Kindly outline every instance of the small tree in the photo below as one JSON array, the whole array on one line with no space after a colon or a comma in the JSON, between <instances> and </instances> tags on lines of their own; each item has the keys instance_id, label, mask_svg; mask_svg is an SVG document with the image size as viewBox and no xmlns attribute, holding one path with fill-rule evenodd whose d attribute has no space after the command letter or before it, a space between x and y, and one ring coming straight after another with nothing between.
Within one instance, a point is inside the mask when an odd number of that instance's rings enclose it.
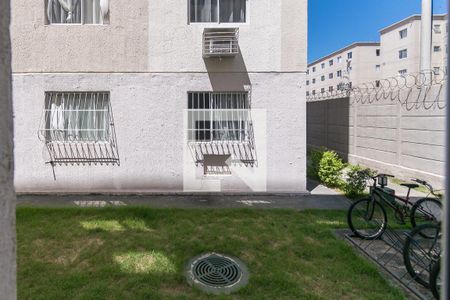
<instances>
[{"instance_id":1,"label":"small tree","mask_svg":"<svg viewBox=\"0 0 450 300\"><path fill-rule=\"evenodd\" d=\"M345 165L338 155L333 151L324 152L319 164L319 169L318 174L321 181L323 183L327 186L332 187L341 187L343 183L341 176L341 172L345 166Z\"/></svg>"},{"instance_id":2,"label":"small tree","mask_svg":"<svg viewBox=\"0 0 450 300\"><path fill-rule=\"evenodd\" d=\"M347 172L347 176L345 185L343 187L347 197L352 198L357 198L363 194L367 184L367 180L372 176L375 176L376 172L368 168L364 168L357 165L355 166L350 166Z\"/></svg>"}]
</instances>

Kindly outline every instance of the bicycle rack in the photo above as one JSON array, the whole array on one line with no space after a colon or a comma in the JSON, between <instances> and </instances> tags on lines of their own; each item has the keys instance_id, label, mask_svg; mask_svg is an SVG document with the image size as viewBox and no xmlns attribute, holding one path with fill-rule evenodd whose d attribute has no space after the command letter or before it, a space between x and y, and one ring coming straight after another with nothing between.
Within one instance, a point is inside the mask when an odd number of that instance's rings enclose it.
<instances>
[{"instance_id":1,"label":"bicycle rack","mask_svg":"<svg viewBox=\"0 0 450 300\"><path fill-rule=\"evenodd\" d=\"M338 231L338 235L346 239L351 244L374 262L393 279L403 287L405 291L419 299L425 300L434 299L430 290L416 282L410 275L406 269L403 258L403 250L406 237L409 235L410 229L396 229L389 225L389 223L395 221L392 215L388 213L388 223L385 231L382 236L374 240L366 240L353 236L350 230ZM413 263L415 267L418 264L426 264L425 258L418 257ZM415 276L421 276L425 270Z\"/></svg>"}]
</instances>

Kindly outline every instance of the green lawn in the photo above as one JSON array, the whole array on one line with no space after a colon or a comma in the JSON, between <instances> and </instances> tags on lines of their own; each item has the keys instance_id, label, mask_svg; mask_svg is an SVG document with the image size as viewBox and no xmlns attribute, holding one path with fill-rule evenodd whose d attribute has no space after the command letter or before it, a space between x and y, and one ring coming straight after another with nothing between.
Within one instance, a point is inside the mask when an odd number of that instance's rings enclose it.
<instances>
[{"instance_id":1,"label":"green lawn","mask_svg":"<svg viewBox=\"0 0 450 300\"><path fill-rule=\"evenodd\" d=\"M345 212L322 211L258 210L169 210L142 208L66 209L26 208L20 207L17 212L18 248L18 299L209 299L214 298L190 287L185 283L183 270L190 257L211 251L221 252L241 258L247 265L250 271L249 286L230 296L216 297L218 299L405 299L404 294L391 286L379 274L375 266L361 258L344 242L334 237L332 230L336 228L346 228Z\"/></svg>"}]
</instances>

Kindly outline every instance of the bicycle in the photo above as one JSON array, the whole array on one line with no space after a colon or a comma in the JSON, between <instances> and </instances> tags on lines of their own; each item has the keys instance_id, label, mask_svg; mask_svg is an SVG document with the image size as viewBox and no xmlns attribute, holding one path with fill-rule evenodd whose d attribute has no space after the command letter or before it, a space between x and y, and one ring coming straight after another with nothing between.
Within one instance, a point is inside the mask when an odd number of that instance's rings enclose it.
<instances>
[{"instance_id":1,"label":"bicycle","mask_svg":"<svg viewBox=\"0 0 450 300\"><path fill-rule=\"evenodd\" d=\"M370 188L370 196L359 200L353 203L348 210L347 219L348 224L354 235L360 238L369 240L378 238L383 234L387 226L387 214L384 205L391 207L394 211L394 216L400 224L405 224L405 219L409 218L413 228L423 223L434 223L440 221L442 205L437 196L433 198L426 197L419 200L414 203L410 201L410 190L420 185L413 183L400 184L408 188L406 199L395 195L393 190L386 189L388 182L388 177L395 177L387 174L379 174L375 176L366 176L374 181ZM435 191L431 185L425 181L417 179L413 179L413 181L422 184L428 188L431 194L435 195Z\"/></svg>"},{"instance_id":2,"label":"bicycle","mask_svg":"<svg viewBox=\"0 0 450 300\"><path fill-rule=\"evenodd\" d=\"M441 260L439 259L440 260L436 261L431 269L430 277L430 281L429 285L433 295L436 299L440 299L440 293L442 284L441 277Z\"/></svg>"},{"instance_id":3,"label":"bicycle","mask_svg":"<svg viewBox=\"0 0 450 300\"><path fill-rule=\"evenodd\" d=\"M423 224L416 227L407 234L403 249L403 258L406 269L411 276L415 281L428 288L431 286L430 283L432 268L439 259L441 252L441 238L442 236L440 223L431 223L427 224Z\"/></svg>"}]
</instances>

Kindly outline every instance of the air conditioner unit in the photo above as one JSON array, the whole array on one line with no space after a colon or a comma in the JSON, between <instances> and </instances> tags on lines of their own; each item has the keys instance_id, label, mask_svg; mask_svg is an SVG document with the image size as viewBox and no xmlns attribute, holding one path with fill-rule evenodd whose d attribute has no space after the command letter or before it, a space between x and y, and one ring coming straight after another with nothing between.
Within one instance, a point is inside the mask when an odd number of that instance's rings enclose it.
<instances>
[{"instance_id":1,"label":"air conditioner unit","mask_svg":"<svg viewBox=\"0 0 450 300\"><path fill-rule=\"evenodd\" d=\"M205 28L203 35L203 57L207 58L212 57L218 57L235 56L239 53L238 36L238 28Z\"/></svg>"}]
</instances>

